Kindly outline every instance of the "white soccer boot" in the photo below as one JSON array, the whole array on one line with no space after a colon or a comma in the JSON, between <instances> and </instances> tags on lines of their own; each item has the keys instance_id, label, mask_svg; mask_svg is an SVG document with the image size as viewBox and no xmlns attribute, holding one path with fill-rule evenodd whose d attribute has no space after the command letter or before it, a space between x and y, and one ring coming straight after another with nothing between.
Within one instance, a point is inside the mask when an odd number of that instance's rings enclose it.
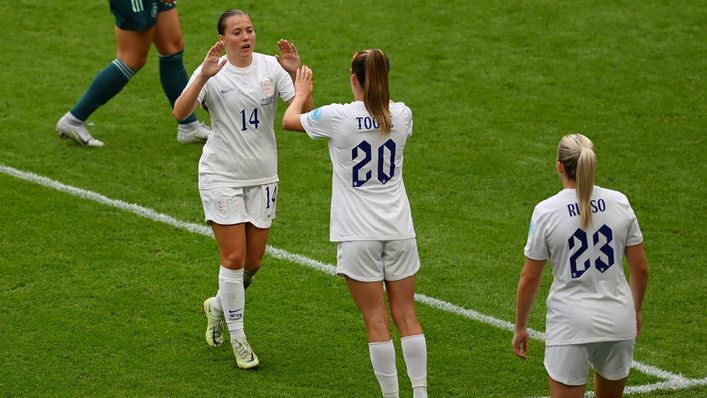
<instances>
[{"instance_id":1,"label":"white soccer boot","mask_svg":"<svg viewBox=\"0 0 707 398\"><path fill-rule=\"evenodd\" d=\"M232 341L232 344L237 366L242 369L248 369L253 368L259 365L259 361L258 358L250 346L245 337Z\"/></svg>"},{"instance_id":2,"label":"white soccer boot","mask_svg":"<svg viewBox=\"0 0 707 398\"><path fill-rule=\"evenodd\" d=\"M207 326L205 334L206 340L208 345L214 347L220 346L223 342L223 333L225 321L223 314L215 314L212 310L212 302L216 297L209 297L203 303L204 312L207 318Z\"/></svg>"},{"instance_id":3,"label":"white soccer boot","mask_svg":"<svg viewBox=\"0 0 707 398\"><path fill-rule=\"evenodd\" d=\"M56 125L56 130L60 137L70 139L82 146L97 147L103 147L105 143L92 137L84 122L78 119L69 112L68 112L59 119Z\"/></svg>"},{"instance_id":4,"label":"white soccer boot","mask_svg":"<svg viewBox=\"0 0 707 398\"><path fill-rule=\"evenodd\" d=\"M205 142L208 138L209 134L211 131L206 125L198 121L196 121L191 123L178 125L178 133L177 138L178 142L182 144L201 143Z\"/></svg>"}]
</instances>

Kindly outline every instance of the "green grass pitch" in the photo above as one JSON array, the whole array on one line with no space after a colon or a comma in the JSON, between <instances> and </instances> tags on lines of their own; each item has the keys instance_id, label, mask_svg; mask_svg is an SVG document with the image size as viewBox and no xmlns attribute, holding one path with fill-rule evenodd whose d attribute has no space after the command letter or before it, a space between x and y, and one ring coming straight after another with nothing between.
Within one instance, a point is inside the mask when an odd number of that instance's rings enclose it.
<instances>
[{"instance_id":1,"label":"green grass pitch","mask_svg":"<svg viewBox=\"0 0 707 398\"><path fill-rule=\"evenodd\" d=\"M374 1L256 1L236 2L179 0L179 8L186 45L185 63L191 73L216 39L216 19L228 7L248 9L257 30L257 51L274 55L278 38L292 40L315 73L315 104L350 101L348 67L353 51L378 46L390 55L393 100L403 101L413 109L415 131L406 149L405 176L423 265L418 277L418 293L504 321L513 321L515 292L532 206L562 188L553 166L556 145L563 134L578 130L593 139L599 161L597 184L627 194L643 230L651 274L643 314L644 329L635 351L635 361L693 381L707 378L707 244L707 144L707 3L698 1ZM93 135L107 143L103 149L87 149L57 137L53 124L76 102L96 73L115 57L112 20L107 2L19 0L0 6L0 168L0 260L0 397L114 396L119 397L377 397L380 393L369 363L363 323L341 279L269 254L249 293L245 328L262 364L256 372L235 369L229 348L209 349L204 342L201 301L216 290L218 256L212 238L6 173L19 170L150 209L188 224L202 224L202 211L196 184L200 145L183 146L176 142L176 128L159 83L156 53L118 96L91 116ZM422 303L417 308L428 340L430 397L515 397L548 396L541 341L531 341L530 361L523 363L512 355L509 331ZM327 264L335 263L335 246L327 241L331 168L325 143L283 131L276 125L280 165L279 206L270 241L271 246ZM698 398L707 395L705 384L673 390L652 373L633 369L628 383L638 397ZM544 301L551 279L547 271L529 325L544 331ZM401 355L398 351L401 396L412 395Z\"/></svg>"}]
</instances>

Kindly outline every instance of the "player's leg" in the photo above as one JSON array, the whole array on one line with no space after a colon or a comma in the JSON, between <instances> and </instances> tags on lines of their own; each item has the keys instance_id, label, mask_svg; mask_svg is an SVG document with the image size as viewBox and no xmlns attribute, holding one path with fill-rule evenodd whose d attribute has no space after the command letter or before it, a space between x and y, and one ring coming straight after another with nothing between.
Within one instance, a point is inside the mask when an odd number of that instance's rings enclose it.
<instances>
[{"instance_id":1,"label":"player's leg","mask_svg":"<svg viewBox=\"0 0 707 398\"><path fill-rule=\"evenodd\" d=\"M555 380L548 376L548 381L550 390L550 394L552 398L583 398L585 391L585 385L567 385L559 382Z\"/></svg>"},{"instance_id":2,"label":"player's leg","mask_svg":"<svg viewBox=\"0 0 707 398\"><path fill-rule=\"evenodd\" d=\"M373 282L365 282L357 281L347 276L346 279L348 288L357 306L362 312L368 335L370 359L377 379L384 397L399 397L397 370L395 360L395 351L389 329L389 320L383 292L383 283L379 281Z\"/></svg>"},{"instance_id":3,"label":"player's leg","mask_svg":"<svg viewBox=\"0 0 707 398\"><path fill-rule=\"evenodd\" d=\"M247 288L252 282L255 275L262 265L262 259L265 253L268 237L269 229L265 228L259 228L250 223L246 223L246 251L244 267L244 288Z\"/></svg>"},{"instance_id":4,"label":"player's leg","mask_svg":"<svg viewBox=\"0 0 707 398\"><path fill-rule=\"evenodd\" d=\"M258 365L258 360L249 345L245 337L244 326L244 317L245 295L243 287L243 267L245 255L245 224L248 217L246 212L243 188L220 188L200 191L206 222L210 224L219 250L220 263L219 278L219 290L214 298L208 299L211 312L216 317L225 317L225 321L230 333L231 341L238 366L242 368L250 368ZM212 331L208 328L219 325L209 321L206 336L210 346L209 336Z\"/></svg>"},{"instance_id":5,"label":"player's leg","mask_svg":"<svg viewBox=\"0 0 707 398\"><path fill-rule=\"evenodd\" d=\"M391 313L393 320L401 335L401 344L408 375L413 388L413 398L427 398L427 353L426 340L421 326L417 318L414 297L416 274L420 266L416 240L412 239L398 240L384 242L381 256L384 267L384 276Z\"/></svg>"},{"instance_id":6,"label":"player's leg","mask_svg":"<svg viewBox=\"0 0 707 398\"><path fill-rule=\"evenodd\" d=\"M262 265L262 260L266 250L269 230L276 215L276 203L278 182L243 188L245 205L247 216L249 221L246 225L246 250L244 268L244 287L247 288L252 282L256 273L259 271Z\"/></svg>"},{"instance_id":7,"label":"player's leg","mask_svg":"<svg viewBox=\"0 0 707 398\"><path fill-rule=\"evenodd\" d=\"M218 296L229 332L237 364L240 368L251 368L257 366L259 362L257 357L248 344L244 330L244 318L245 296L243 285L243 270L246 244L245 224L225 225L210 223L219 249L221 264L219 275L219 287Z\"/></svg>"},{"instance_id":8,"label":"player's leg","mask_svg":"<svg viewBox=\"0 0 707 398\"><path fill-rule=\"evenodd\" d=\"M413 275L403 279L394 281L386 281L387 293L394 322L400 333L401 337L417 335L424 333L417 317L414 299L414 290L417 276Z\"/></svg>"},{"instance_id":9,"label":"player's leg","mask_svg":"<svg viewBox=\"0 0 707 398\"><path fill-rule=\"evenodd\" d=\"M598 347L591 357L591 362L595 370L593 383L596 398L619 398L623 396L623 392L628 378L632 362L634 345L635 340L627 340L625 341L617 341L597 343Z\"/></svg>"},{"instance_id":10,"label":"player's leg","mask_svg":"<svg viewBox=\"0 0 707 398\"><path fill-rule=\"evenodd\" d=\"M102 142L93 138L84 123L92 113L119 93L132 77L145 63L154 31L150 26L146 15L143 10L134 9L126 2L110 1L110 8L115 17L115 37L117 49L117 57L96 75L87 90L69 112L62 117L57 124L57 130L60 136L70 138L82 145L89 146L103 146Z\"/></svg>"},{"instance_id":11,"label":"player's leg","mask_svg":"<svg viewBox=\"0 0 707 398\"><path fill-rule=\"evenodd\" d=\"M176 3L160 3L160 10L158 14L153 41L159 55L159 69L161 85L172 108L188 82L188 78L183 61L184 43ZM196 120L196 116L193 114L179 122L178 135L178 141L182 143L201 142L205 141L208 137L209 130Z\"/></svg>"},{"instance_id":12,"label":"player's leg","mask_svg":"<svg viewBox=\"0 0 707 398\"><path fill-rule=\"evenodd\" d=\"M589 360L590 354L594 349L593 344L576 344L578 345L545 346L544 365L548 374L548 382L552 398L580 398L584 396L586 382L590 364Z\"/></svg>"},{"instance_id":13,"label":"player's leg","mask_svg":"<svg viewBox=\"0 0 707 398\"><path fill-rule=\"evenodd\" d=\"M593 382L594 386L595 398L620 398L623 396L623 392L628 379L628 377L618 380L610 380L605 378L598 373L595 372Z\"/></svg>"},{"instance_id":14,"label":"player's leg","mask_svg":"<svg viewBox=\"0 0 707 398\"><path fill-rule=\"evenodd\" d=\"M427 351L425 335L417 318L414 300L415 275L396 281L386 281L387 293L392 316L396 326L400 332L402 350L407 370L413 389L413 398L427 398Z\"/></svg>"}]
</instances>

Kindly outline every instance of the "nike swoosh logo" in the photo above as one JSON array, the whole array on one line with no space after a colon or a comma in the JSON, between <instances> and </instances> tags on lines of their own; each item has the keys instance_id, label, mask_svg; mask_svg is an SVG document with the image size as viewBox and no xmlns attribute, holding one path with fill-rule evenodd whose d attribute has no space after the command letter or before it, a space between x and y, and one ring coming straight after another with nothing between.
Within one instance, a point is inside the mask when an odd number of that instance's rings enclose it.
<instances>
[{"instance_id":1,"label":"nike swoosh logo","mask_svg":"<svg viewBox=\"0 0 707 398\"><path fill-rule=\"evenodd\" d=\"M220 90L222 94L224 94L232 91L235 89L230 89L226 90L222 89Z\"/></svg>"}]
</instances>

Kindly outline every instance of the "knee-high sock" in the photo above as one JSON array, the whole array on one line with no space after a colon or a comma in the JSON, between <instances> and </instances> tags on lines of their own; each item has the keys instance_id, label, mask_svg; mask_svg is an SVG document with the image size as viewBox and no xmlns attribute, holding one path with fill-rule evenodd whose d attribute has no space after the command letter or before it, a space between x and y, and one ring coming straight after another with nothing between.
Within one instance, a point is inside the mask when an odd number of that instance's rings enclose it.
<instances>
[{"instance_id":1,"label":"knee-high sock","mask_svg":"<svg viewBox=\"0 0 707 398\"><path fill-rule=\"evenodd\" d=\"M375 375L379 383L384 398L395 398L399 397L399 390L397 372L395 358L395 351L392 340L384 342L373 342L369 343L369 352L371 361Z\"/></svg>"},{"instance_id":2,"label":"knee-high sock","mask_svg":"<svg viewBox=\"0 0 707 398\"><path fill-rule=\"evenodd\" d=\"M233 270L221 266L219 274L219 289L218 294L224 314L227 326L232 340L245 336L244 331L244 315L245 295L243 285L243 269Z\"/></svg>"},{"instance_id":3,"label":"knee-high sock","mask_svg":"<svg viewBox=\"0 0 707 398\"><path fill-rule=\"evenodd\" d=\"M161 85L173 109L176 100L181 94L188 82L188 78L183 61L183 51L174 54L165 56L160 55L159 60L159 68ZM197 120L193 113L188 117L178 123L182 124L192 123Z\"/></svg>"},{"instance_id":4,"label":"knee-high sock","mask_svg":"<svg viewBox=\"0 0 707 398\"><path fill-rule=\"evenodd\" d=\"M132 70L129 66L119 59L115 59L100 72L95 77L92 83L80 99L71 110L71 113L79 119L85 121L94 111L107 102L122 90L122 89L134 75L137 72Z\"/></svg>"},{"instance_id":5,"label":"knee-high sock","mask_svg":"<svg viewBox=\"0 0 707 398\"><path fill-rule=\"evenodd\" d=\"M413 389L413 398L427 398L427 355L426 340L424 334L401 337L401 344L408 375L411 381Z\"/></svg>"}]
</instances>

